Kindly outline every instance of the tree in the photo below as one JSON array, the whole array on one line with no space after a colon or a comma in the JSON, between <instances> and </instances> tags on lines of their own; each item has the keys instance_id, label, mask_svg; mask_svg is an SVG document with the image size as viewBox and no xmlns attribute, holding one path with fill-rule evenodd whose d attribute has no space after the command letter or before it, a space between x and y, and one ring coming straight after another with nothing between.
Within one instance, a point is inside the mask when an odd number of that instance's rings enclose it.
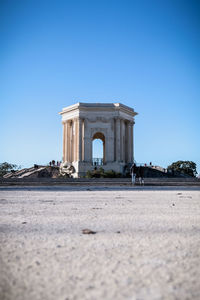
<instances>
[{"instance_id":1,"label":"tree","mask_svg":"<svg viewBox=\"0 0 200 300\"><path fill-rule=\"evenodd\" d=\"M197 164L191 161L179 161L172 163L169 167L168 165L168 170L170 170L176 172L182 173L186 175L188 175L194 177L197 175L196 165Z\"/></svg>"},{"instance_id":2,"label":"tree","mask_svg":"<svg viewBox=\"0 0 200 300\"><path fill-rule=\"evenodd\" d=\"M17 165L8 163L6 162L2 163L0 163L0 177L1 177L7 173L12 171L16 171L16 169L19 169Z\"/></svg>"}]
</instances>

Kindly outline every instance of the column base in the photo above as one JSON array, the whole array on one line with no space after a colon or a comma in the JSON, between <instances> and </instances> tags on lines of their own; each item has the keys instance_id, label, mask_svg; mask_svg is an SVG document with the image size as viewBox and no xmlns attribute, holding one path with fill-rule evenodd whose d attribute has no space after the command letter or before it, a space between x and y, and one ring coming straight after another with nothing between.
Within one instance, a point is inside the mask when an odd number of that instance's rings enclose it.
<instances>
[{"instance_id":1,"label":"column base","mask_svg":"<svg viewBox=\"0 0 200 300\"><path fill-rule=\"evenodd\" d=\"M72 162L72 164L75 169L75 173L72 174L73 179L74 178L78 178L82 177L86 175L87 171L91 171L94 170L95 166L90 162L82 162L78 161L76 162ZM126 166L130 164L122 162L118 162L114 161L116 162L108 162L105 164L100 166L96 166L97 169L102 168L106 171L112 170L118 173L124 174L125 169L125 165Z\"/></svg>"}]
</instances>

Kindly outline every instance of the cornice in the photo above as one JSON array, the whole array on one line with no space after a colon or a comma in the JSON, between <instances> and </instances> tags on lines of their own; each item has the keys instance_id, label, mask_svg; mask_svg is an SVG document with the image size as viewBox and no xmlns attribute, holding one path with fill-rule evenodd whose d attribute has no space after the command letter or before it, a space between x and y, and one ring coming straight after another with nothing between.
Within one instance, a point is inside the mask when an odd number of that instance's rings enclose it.
<instances>
[{"instance_id":1,"label":"cornice","mask_svg":"<svg viewBox=\"0 0 200 300\"><path fill-rule=\"evenodd\" d=\"M62 115L66 113L67 113L78 110L79 111L86 111L90 112L95 111L96 113L97 109L99 111L106 111L104 112L113 111L120 111L125 113L134 117L134 116L138 114L138 113L134 111L134 109L123 104L119 103L85 103L79 102L75 104L64 108L63 109L59 114Z\"/></svg>"}]
</instances>

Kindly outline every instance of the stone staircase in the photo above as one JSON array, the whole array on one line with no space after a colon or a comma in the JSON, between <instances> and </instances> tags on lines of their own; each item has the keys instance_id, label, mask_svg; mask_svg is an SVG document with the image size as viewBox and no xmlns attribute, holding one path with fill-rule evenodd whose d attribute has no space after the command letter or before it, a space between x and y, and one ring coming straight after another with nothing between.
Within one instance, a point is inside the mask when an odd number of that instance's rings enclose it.
<instances>
[{"instance_id":1,"label":"stone staircase","mask_svg":"<svg viewBox=\"0 0 200 300\"><path fill-rule=\"evenodd\" d=\"M22 179L29 178L29 179L46 177L47 178L53 178L58 176L59 174L59 167L41 166L35 166L37 167L25 168L15 172L11 172L4 175L3 178L6 179Z\"/></svg>"}]
</instances>

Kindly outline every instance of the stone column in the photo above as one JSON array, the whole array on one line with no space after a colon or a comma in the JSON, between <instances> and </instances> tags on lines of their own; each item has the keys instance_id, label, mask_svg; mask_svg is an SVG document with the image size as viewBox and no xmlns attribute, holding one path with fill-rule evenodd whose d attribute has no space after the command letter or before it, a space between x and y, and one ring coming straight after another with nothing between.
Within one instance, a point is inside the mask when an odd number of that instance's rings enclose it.
<instances>
[{"instance_id":1,"label":"stone column","mask_svg":"<svg viewBox=\"0 0 200 300\"><path fill-rule=\"evenodd\" d=\"M70 162L74 161L73 160L73 147L74 149L73 144L73 122L71 119L70 126Z\"/></svg>"},{"instance_id":2,"label":"stone column","mask_svg":"<svg viewBox=\"0 0 200 300\"><path fill-rule=\"evenodd\" d=\"M133 126L134 122L132 120L131 123L131 163L133 163L133 156L134 158L133 153Z\"/></svg>"},{"instance_id":3,"label":"stone column","mask_svg":"<svg viewBox=\"0 0 200 300\"><path fill-rule=\"evenodd\" d=\"M133 162L135 160L134 153L134 127L135 121L133 121L132 124L132 140L133 138L132 143L132 148L133 150L132 149L133 157Z\"/></svg>"},{"instance_id":4,"label":"stone column","mask_svg":"<svg viewBox=\"0 0 200 300\"><path fill-rule=\"evenodd\" d=\"M82 161L82 120L80 117L78 120L78 161Z\"/></svg>"},{"instance_id":5,"label":"stone column","mask_svg":"<svg viewBox=\"0 0 200 300\"><path fill-rule=\"evenodd\" d=\"M78 145L77 141L78 139L77 128L78 120L76 117L74 120L73 135L73 141L74 147L73 152L74 156L73 161L77 161L77 147L78 149L77 145L78 147L77 143Z\"/></svg>"},{"instance_id":6,"label":"stone column","mask_svg":"<svg viewBox=\"0 0 200 300\"><path fill-rule=\"evenodd\" d=\"M106 162L113 162L114 160L114 156L115 158L114 153L115 150L114 145L114 132L109 129L108 129L105 135L105 139L104 143L105 145L106 144L106 147L105 146L104 144L104 147L106 148L106 153L105 154L106 158Z\"/></svg>"},{"instance_id":7,"label":"stone column","mask_svg":"<svg viewBox=\"0 0 200 300\"><path fill-rule=\"evenodd\" d=\"M86 160L85 159L85 146L84 142L85 132L85 119L83 118L81 118L82 122L82 161Z\"/></svg>"},{"instance_id":8,"label":"stone column","mask_svg":"<svg viewBox=\"0 0 200 300\"><path fill-rule=\"evenodd\" d=\"M128 131L127 129L128 137L128 163L132 162L132 157L131 159L132 155L131 153L132 151L132 144L131 129L131 123L129 120L128 125Z\"/></svg>"},{"instance_id":9,"label":"stone column","mask_svg":"<svg viewBox=\"0 0 200 300\"><path fill-rule=\"evenodd\" d=\"M66 136L66 148L67 146L66 161L69 162L70 162L70 121L67 121Z\"/></svg>"},{"instance_id":10,"label":"stone column","mask_svg":"<svg viewBox=\"0 0 200 300\"><path fill-rule=\"evenodd\" d=\"M77 157L78 145L78 136L77 132L79 131L77 129L78 125L77 127L78 123L78 118L74 118L74 122L73 133L73 146L74 144L73 153L73 161L77 161Z\"/></svg>"},{"instance_id":11,"label":"stone column","mask_svg":"<svg viewBox=\"0 0 200 300\"><path fill-rule=\"evenodd\" d=\"M116 161L116 118L113 118L113 123L112 121L113 128L113 132L114 142L113 140L114 144L113 142L114 146L113 144L114 148L114 153L113 151L114 157L114 161Z\"/></svg>"},{"instance_id":12,"label":"stone column","mask_svg":"<svg viewBox=\"0 0 200 300\"><path fill-rule=\"evenodd\" d=\"M84 161L86 162L90 162L91 160L91 156L90 158L91 152L91 139L89 135L88 121L86 117L84 120L84 136L83 140L84 148Z\"/></svg>"},{"instance_id":13,"label":"stone column","mask_svg":"<svg viewBox=\"0 0 200 300\"><path fill-rule=\"evenodd\" d=\"M65 126L65 161L68 161L68 155L69 149L69 145L68 138L69 140L68 133L68 129L69 123L70 122L66 121Z\"/></svg>"},{"instance_id":14,"label":"stone column","mask_svg":"<svg viewBox=\"0 0 200 300\"><path fill-rule=\"evenodd\" d=\"M120 118L116 118L116 161L120 161Z\"/></svg>"},{"instance_id":15,"label":"stone column","mask_svg":"<svg viewBox=\"0 0 200 300\"><path fill-rule=\"evenodd\" d=\"M121 149L122 155L121 154L122 160L122 162L125 162L125 149L126 151L125 146L125 123L123 118L122 120L122 124L121 131L122 129L121 140L121 145L122 145Z\"/></svg>"},{"instance_id":16,"label":"stone column","mask_svg":"<svg viewBox=\"0 0 200 300\"><path fill-rule=\"evenodd\" d=\"M115 160L115 125L114 127L115 123L114 119L112 119L110 125L111 125L110 130L111 147L111 161L114 162Z\"/></svg>"},{"instance_id":17,"label":"stone column","mask_svg":"<svg viewBox=\"0 0 200 300\"><path fill-rule=\"evenodd\" d=\"M63 126L63 162L67 161L66 160L66 152L65 148L66 144L66 137L67 139L66 132L66 123L64 122L62 122Z\"/></svg>"},{"instance_id":18,"label":"stone column","mask_svg":"<svg viewBox=\"0 0 200 300\"><path fill-rule=\"evenodd\" d=\"M120 161L123 161L123 154L124 150L123 143L123 122L124 122L122 118L120 121Z\"/></svg>"}]
</instances>

